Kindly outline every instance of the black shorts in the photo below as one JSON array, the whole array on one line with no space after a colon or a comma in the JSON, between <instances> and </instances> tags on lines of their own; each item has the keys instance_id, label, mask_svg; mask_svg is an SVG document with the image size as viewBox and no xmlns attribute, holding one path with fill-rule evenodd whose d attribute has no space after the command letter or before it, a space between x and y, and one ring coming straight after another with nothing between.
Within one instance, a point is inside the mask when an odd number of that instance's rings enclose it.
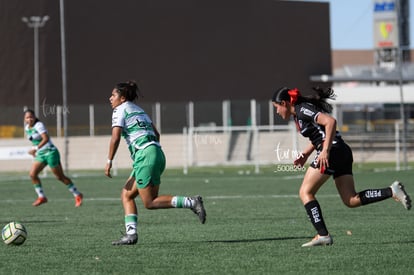
<instances>
[{"instance_id":1,"label":"black shorts","mask_svg":"<svg viewBox=\"0 0 414 275\"><path fill-rule=\"evenodd\" d=\"M339 140L332 144L329 155L329 168L325 170L324 174L333 175L334 179L340 176L345 175L352 175L353 156L351 148L342 140ZM316 155L310 166L319 169L317 166L317 159L321 151L322 150L318 150Z\"/></svg>"}]
</instances>

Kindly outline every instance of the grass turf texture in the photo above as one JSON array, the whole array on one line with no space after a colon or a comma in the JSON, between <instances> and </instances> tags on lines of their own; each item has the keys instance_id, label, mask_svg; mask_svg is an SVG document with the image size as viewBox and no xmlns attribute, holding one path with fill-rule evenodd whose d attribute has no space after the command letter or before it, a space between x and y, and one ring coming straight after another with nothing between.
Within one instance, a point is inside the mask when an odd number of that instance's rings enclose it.
<instances>
[{"instance_id":1,"label":"grass turf texture","mask_svg":"<svg viewBox=\"0 0 414 275\"><path fill-rule=\"evenodd\" d=\"M135 246L112 246L111 241L119 238L124 230L122 208L119 195L128 171L123 171L113 179L106 178L100 171L69 173L73 180L84 195L84 205L79 208L74 208L74 199L62 184L50 176L43 179L43 185L50 202L39 207L31 207L36 195L26 175L4 173L0 179L0 226L15 220L21 221L28 229L28 240L20 247L0 245L0 274L185 274L399 274L409 274L413 271L412 256L414 252L414 220L412 211L406 211L399 203L389 200L355 209L346 208L342 203L331 179L324 185L318 194L327 226L334 238L334 246L302 248L301 244L310 240L316 234L297 195L303 172L275 172L275 166L262 169L260 174L254 174L252 167L216 168L191 169L189 175L183 175L180 170L168 170L164 175L160 194L190 195L201 194L204 199L208 217L205 225L200 224L197 217L188 209L175 209L150 211L143 208L141 201L137 199L139 210L139 244ZM413 170L396 172L378 168L393 167L382 164L356 166L355 176L357 191L372 187L387 187L396 179L402 180L410 194L414 196Z\"/></svg>"}]
</instances>

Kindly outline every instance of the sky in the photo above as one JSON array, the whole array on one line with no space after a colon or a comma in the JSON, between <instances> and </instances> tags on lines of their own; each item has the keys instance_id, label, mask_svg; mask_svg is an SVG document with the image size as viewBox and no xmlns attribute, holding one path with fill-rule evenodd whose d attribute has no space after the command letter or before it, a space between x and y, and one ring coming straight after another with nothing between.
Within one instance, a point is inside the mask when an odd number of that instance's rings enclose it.
<instances>
[{"instance_id":1,"label":"sky","mask_svg":"<svg viewBox=\"0 0 414 275\"><path fill-rule=\"evenodd\" d=\"M373 0L302 0L300 1L315 2L330 2L331 43L332 49L340 50L349 49L373 49L374 44L373 31ZM410 48L414 48L414 19L410 18ZM409 2L410 9L409 13L412 18L414 15L414 2L410 0Z\"/></svg>"}]
</instances>

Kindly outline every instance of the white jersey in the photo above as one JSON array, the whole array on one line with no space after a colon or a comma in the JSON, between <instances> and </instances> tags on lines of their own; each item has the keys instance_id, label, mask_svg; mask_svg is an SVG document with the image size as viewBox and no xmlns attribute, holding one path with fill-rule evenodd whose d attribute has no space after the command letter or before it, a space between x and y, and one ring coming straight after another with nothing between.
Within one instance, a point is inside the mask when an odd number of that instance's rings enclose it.
<instances>
[{"instance_id":1,"label":"white jersey","mask_svg":"<svg viewBox=\"0 0 414 275\"><path fill-rule=\"evenodd\" d=\"M127 101L116 107L113 111L112 118L112 127L122 127L122 136L124 137L129 149L132 155L136 150L143 149L150 145L155 145L161 147L158 141L154 130L152 124L150 117L146 114L144 110L132 102Z\"/></svg>"},{"instance_id":2,"label":"white jersey","mask_svg":"<svg viewBox=\"0 0 414 275\"><path fill-rule=\"evenodd\" d=\"M47 135L47 130L45 126L42 122L38 121L31 128L26 124L25 128L25 132L27 137L32 143L35 147L36 146L40 143L42 139L41 134L46 133ZM55 147L52 142L50 136L49 139L47 143L45 144L40 148L38 148L38 152L45 150L51 149L55 149Z\"/></svg>"}]
</instances>

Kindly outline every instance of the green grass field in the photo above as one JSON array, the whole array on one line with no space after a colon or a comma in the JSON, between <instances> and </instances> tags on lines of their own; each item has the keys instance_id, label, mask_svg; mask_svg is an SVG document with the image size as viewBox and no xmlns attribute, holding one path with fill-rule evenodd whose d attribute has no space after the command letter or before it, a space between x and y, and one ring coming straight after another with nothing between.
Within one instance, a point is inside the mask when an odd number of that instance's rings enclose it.
<instances>
[{"instance_id":1,"label":"green grass field","mask_svg":"<svg viewBox=\"0 0 414 275\"><path fill-rule=\"evenodd\" d=\"M27 228L29 235L27 241L21 246L0 245L0 274L230 274L412 274L414 267L414 220L412 211L406 211L400 203L390 200L354 209L347 208L342 204L331 179L322 187L318 196L328 228L334 239L334 246L302 248L301 244L311 239L315 233L297 195L303 172L275 172L275 167L269 167L254 175L252 167L192 169L187 176L178 170L169 170L164 174L160 194L194 195L199 194L203 196L207 213L207 222L203 226L189 209L145 210L138 197L139 217L139 245L112 247L111 241L119 238L124 230L122 206L119 197L121 188L129 172L123 170L116 178L108 179L99 171L68 173L84 195L84 205L80 208L75 208L73 198L63 185L50 176L43 179L43 186L50 202L37 208L30 206L35 199L35 193L26 175L11 173L0 175L0 222L2 226L13 220L21 221ZM356 165L355 176L358 191L372 187L384 187L390 185L393 180L398 179L404 183L408 192L414 197L414 171L373 170L387 165Z\"/></svg>"}]
</instances>

